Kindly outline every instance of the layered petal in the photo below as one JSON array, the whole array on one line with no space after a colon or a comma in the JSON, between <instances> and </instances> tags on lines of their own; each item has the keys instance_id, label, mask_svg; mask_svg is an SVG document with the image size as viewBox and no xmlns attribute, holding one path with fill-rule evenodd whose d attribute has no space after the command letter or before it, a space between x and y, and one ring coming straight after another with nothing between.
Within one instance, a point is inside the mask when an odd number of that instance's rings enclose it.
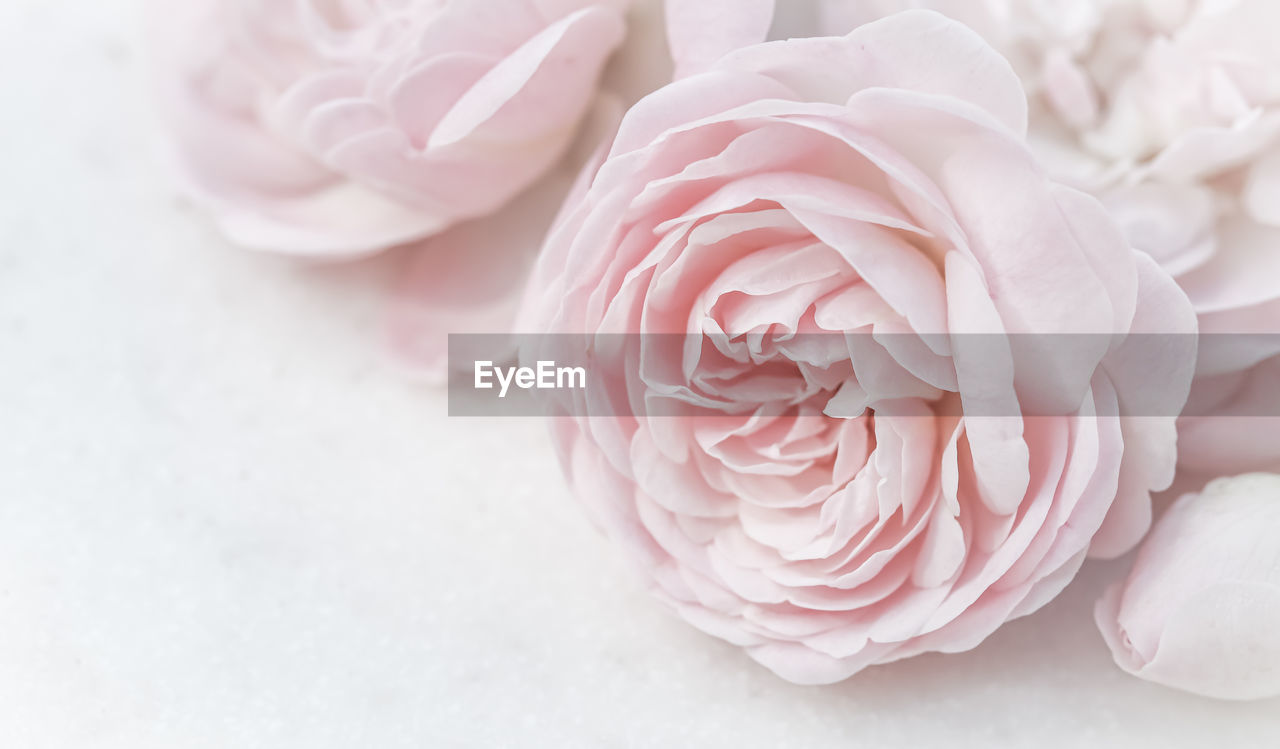
<instances>
[{"instance_id":1,"label":"layered petal","mask_svg":"<svg viewBox=\"0 0 1280 749\"><path fill-rule=\"evenodd\" d=\"M1149 492L1169 484L1175 441L1174 424L1194 368L1195 316L1185 296L1149 258L1133 250L1099 201L1050 180L1024 140L1025 102L1012 69L972 31L935 13L915 12L887 18L840 37L772 42L742 48L648 96L626 115L608 157L575 192L540 257L522 308L522 331L572 335L597 376L591 388L553 395L554 434L574 490L592 517L641 569L656 596L694 626L744 648L750 656L792 682L827 683L917 653L971 649L1011 618L1032 612L1055 596L1075 574L1105 523L1108 554L1136 541L1150 515ZM543 360L563 338L530 337L522 355ZM1165 334L1192 347L1140 347L1131 333ZM1146 393L1155 370L1168 404ZM727 41L714 33L705 43L719 50Z\"/></svg>"}]
</instances>

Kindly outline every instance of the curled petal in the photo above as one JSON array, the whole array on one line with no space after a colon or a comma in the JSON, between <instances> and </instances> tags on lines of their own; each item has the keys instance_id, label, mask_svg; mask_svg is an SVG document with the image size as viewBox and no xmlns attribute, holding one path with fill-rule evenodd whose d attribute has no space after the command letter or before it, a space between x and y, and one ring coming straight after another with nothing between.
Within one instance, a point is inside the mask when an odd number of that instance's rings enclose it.
<instances>
[{"instance_id":1,"label":"curled petal","mask_svg":"<svg viewBox=\"0 0 1280 749\"><path fill-rule=\"evenodd\" d=\"M1253 474L1214 481L1199 494L1187 494L1171 507L1144 544L1127 579L1111 587L1099 601L1094 615L1118 665L1135 676L1168 686L1223 699L1258 699L1280 695L1280 643L1274 635L1280 628L1280 492L1280 477L1270 474Z\"/></svg>"}]
</instances>

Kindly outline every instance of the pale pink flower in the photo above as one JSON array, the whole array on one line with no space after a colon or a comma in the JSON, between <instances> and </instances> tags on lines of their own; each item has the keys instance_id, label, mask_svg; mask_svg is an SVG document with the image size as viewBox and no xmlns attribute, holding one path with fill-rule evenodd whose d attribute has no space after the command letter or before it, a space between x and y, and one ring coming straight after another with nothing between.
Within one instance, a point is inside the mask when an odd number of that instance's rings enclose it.
<instances>
[{"instance_id":1,"label":"pale pink flower","mask_svg":"<svg viewBox=\"0 0 1280 749\"><path fill-rule=\"evenodd\" d=\"M1280 548L1280 475L1253 474L1213 481L1201 493L1185 495L1166 512L1142 546L1127 579L1112 586L1099 601L1095 611L1097 623L1119 667L1146 680L1208 696L1226 699L1255 699L1280 696Z\"/></svg>"},{"instance_id":2,"label":"pale pink flower","mask_svg":"<svg viewBox=\"0 0 1280 749\"><path fill-rule=\"evenodd\" d=\"M1131 331L1173 333L1169 341L1190 341L1196 322L1186 298L1149 257L1133 251L1097 200L1047 179L1025 143L1026 97L1009 64L970 30L937 14L912 11L861 27L848 36L749 45L718 59L708 51L763 32L760 17L690 48L691 29L673 32L678 69L690 75L646 98L626 115L608 158L548 238L519 319L524 332L587 334L603 387L562 395L553 431L574 489L600 527L630 555L658 595L691 624L736 644L788 680L807 683L835 682L867 667L924 652L972 649L1006 620L1035 611L1064 588L1088 553L1115 555L1136 543L1150 524L1150 491L1169 485L1175 462L1174 419L1194 368L1192 346L1143 359L1121 337ZM1160 381L1177 402L1163 417L1119 418ZM533 338L525 354L538 358L556 347Z\"/></svg>"},{"instance_id":3,"label":"pale pink flower","mask_svg":"<svg viewBox=\"0 0 1280 749\"><path fill-rule=\"evenodd\" d=\"M624 0L195 0L152 3L152 29L157 41L161 102L189 188L207 205L228 237L245 246L294 254L340 256L365 254L435 234L459 222L496 211L558 163L594 99L601 70L625 35Z\"/></svg>"},{"instance_id":4,"label":"pale pink flower","mask_svg":"<svg viewBox=\"0 0 1280 749\"><path fill-rule=\"evenodd\" d=\"M392 351L413 372L437 379L444 371L447 332L507 332L529 267L584 157L611 135L622 108L669 80L671 65L662 32L658 0L197 0L154 2L149 6L160 99L184 186L232 241L243 246L316 259L349 259L396 247L408 248L389 317Z\"/></svg>"}]
</instances>

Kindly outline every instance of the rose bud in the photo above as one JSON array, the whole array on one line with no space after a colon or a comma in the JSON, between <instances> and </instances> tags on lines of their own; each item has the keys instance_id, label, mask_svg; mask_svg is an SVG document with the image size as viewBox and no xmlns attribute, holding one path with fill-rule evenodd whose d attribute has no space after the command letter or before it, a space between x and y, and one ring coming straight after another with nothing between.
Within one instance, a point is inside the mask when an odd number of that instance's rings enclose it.
<instances>
[{"instance_id":1,"label":"rose bud","mask_svg":"<svg viewBox=\"0 0 1280 749\"><path fill-rule=\"evenodd\" d=\"M1280 696L1280 474L1251 474L1212 481L1202 492L1183 495L1163 516L1140 549L1128 578L1108 589L1095 608L1095 619L1119 667L1149 681L1211 697L1242 700Z\"/></svg>"}]
</instances>

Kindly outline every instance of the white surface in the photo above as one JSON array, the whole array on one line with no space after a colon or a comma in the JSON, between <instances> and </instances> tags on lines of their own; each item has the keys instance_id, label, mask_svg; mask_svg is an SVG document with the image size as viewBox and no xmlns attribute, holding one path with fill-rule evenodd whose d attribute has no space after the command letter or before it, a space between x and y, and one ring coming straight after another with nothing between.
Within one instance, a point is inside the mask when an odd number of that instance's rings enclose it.
<instances>
[{"instance_id":1,"label":"white surface","mask_svg":"<svg viewBox=\"0 0 1280 749\"><path fill-rule=\"evenodd\" d=\"M733 648L696 633L652 603L582 518L564 490L537 420L448 421L441 395L404 382L380 360L378 294L394 263L311 271L227 248L169 194L157 168L128 6L113 0L6 0L0 14L0 408L0 747L587 747L1274 746L1280 743L1280 703L1228 704L1187 696L1132 679L1114 668L1090 620L1091 601L1120 565L1091 566L1063 598L1033 617L1013 623L976 651L880 667L834 688L800 688L778 681Z\"/></svg>"}]
</instances>

